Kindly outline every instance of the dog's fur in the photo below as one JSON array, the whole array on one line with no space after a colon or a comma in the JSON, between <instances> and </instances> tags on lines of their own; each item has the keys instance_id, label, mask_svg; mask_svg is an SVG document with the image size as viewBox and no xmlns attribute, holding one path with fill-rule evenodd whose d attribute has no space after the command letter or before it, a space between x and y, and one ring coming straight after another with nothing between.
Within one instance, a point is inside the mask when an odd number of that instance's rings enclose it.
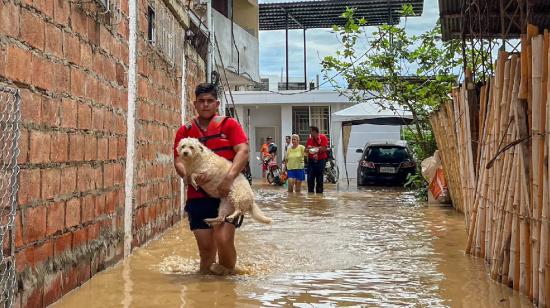
<instances>
[{"instance_id":1,"label":"dog's fur","mask_svg":"<svg viewBox=\"0 0 550 308\"><path fill-rule=\"evenodd\" d=\"M177 148L178 158L182 161L185 168L185 172L190 176L191 183L195 189L198 189L195 179L198 174L206 174L208 182L201 187L210 197L219 198L218 187L231 167L231 162L224 158L216 154L200 143L198 139L194 138L184 138L178 144ZM231 221L240 215L248 213L257 221L265 224L269 224L273 221L265 216L254 201L254 195L250 185L244 175L240 174L232 184L228 197L221 198L220 205L217 218L205 219L205 222L211 225L224 222L226 218Z\"/></svg>"}]
</instances>

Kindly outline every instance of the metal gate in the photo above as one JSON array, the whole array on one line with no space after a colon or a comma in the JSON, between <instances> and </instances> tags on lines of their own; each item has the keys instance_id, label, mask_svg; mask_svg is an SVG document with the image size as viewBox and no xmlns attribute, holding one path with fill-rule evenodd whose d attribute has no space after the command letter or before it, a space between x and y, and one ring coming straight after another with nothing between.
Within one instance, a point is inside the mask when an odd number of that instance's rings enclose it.
<instances>
[{"instance_id":1,"label":"metal gate","mask_svg":"<svg viewBox=\"0 0 550 308\"><path fill-rule=\"evenodd\" d=\"M15 260L14 256L15 248L15 235L14 228L18 187L18 178L19 168L17 164L17 158L19 153L18 142L20 134L19 130L20 110L20 96L18 90L0 85L0 308L11 307L13 306L16 283L15 272Z\"/></svg>"}]
</instances>

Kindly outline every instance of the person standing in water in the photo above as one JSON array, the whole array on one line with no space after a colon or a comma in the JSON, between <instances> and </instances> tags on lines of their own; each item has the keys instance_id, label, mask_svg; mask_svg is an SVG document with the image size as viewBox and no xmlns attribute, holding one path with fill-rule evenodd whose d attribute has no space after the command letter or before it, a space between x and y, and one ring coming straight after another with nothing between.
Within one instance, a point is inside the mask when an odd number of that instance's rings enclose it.
<instances>
[{"instance_id":1,"label":"person standing in water","mask_svg":"<svg viewBox=\"0 0 550 308\"><path fill-rule=\"evenodd\" d=\"M305 147L299 143L299 136L294 133L291 137L291 145L289 146L285 155L285 163L287 168L288 182L288 192L290 193L294 192L299 193L301 192L301 184L305 179L304 163L305 151Z\"/></svg>"},{"instance_id":2,"label":"person standing in water","mask_svg":"<svg viewBox=\"0 0 550 308\"><path fill-rule=\"evenodd\" d=\"M325 135L319 132L319 128L315 126L310 126L311 134L306 143L306 149L308 152L308 169L307 173L308 189L308 193L323 193L323 179L325 166L327 157L328 139Z\"/></svg>"},{"instance_id":3,"label":"person standing in water","mask_svg":"<svg viewBox=\"0 0 550 308\"><path fill-rule=\"evenodd\" d=\"M174 165L177 173L187 184L191 182L183 164L178 159L177 146L180 140L187 137L193 137L198 139L207 147L220 156L232 161L232 165L218 189L220 196L227 196L235 179L247 165L249 154L248 138L240 124L232 118L216 115L220 104L215 84L199 84L195 90L196 99L194 105L198 115L190 124L184 125L177 131L174 143ZM200 257L200 271L204 273L227 274L233 271L237 260L237 255L234 243L235 230L242 222L242 217L212 227L205 223L204 219L217 217L220 199L210 197L201 189L195 190L192 185L188 185L185 210L188 214L190 228L193 232L197 243ZM207 183L210 179L205 175L200 175L195 179L199 187Z\"/></svg>"}]
</instances>

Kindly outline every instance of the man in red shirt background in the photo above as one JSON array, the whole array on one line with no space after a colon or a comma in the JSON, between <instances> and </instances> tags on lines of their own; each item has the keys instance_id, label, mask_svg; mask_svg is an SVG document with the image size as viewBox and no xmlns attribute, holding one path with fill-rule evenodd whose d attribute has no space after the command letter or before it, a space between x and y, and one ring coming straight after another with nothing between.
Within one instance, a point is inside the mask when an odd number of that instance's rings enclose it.
<instances>
[{"instance_id":1,"label":"man in red shirt background","mask_svg":"<svg viewBox=\"0 0 550 308\"><path fill-rule=\"evenodd\" d=\"M326 160L328 157L327 151L328 145L328 138L324 134L320 134L318 127L312 126L310 128L310 136L306 143L306 149L308 152L308 161L307 172L308 192L311 193L323 193L323 178Z\"/></svg>"},{"instance_id":2,"label":"man in red shirt background","mask_svg":"<svg viewBox=\"0 0 550 308\"><path fill-rule=\"evenodd\" d=\"M227 196L235 179L247 165L249 154L248 138L240 124L234 119L216 115L220 104L218 99L216 86L212 84L199 84L195 90L196 99L194 105L198 115L190 124L183 125L177 132L174 143L174 164L176 171L184 180L188 184L189 178L182 163L178 159L176 148L181 138L193 137L198 139L217 154L231 161L233 165L218 189L221 196ZM235 229L239 225L239 221L227 222L211 227L205 223L204 219L217 217L220 200L209 196L203 191L194 189L192 185L188 185L185 209L188 214L189 223L196 239L200 257L200 272L224 273L232 271L235 266L237 257L234 242ZM198 175L196 182L200 187L210 180L204 175ZM215 263L217 255L219 263Z\"/></svg>"}]
</instances>

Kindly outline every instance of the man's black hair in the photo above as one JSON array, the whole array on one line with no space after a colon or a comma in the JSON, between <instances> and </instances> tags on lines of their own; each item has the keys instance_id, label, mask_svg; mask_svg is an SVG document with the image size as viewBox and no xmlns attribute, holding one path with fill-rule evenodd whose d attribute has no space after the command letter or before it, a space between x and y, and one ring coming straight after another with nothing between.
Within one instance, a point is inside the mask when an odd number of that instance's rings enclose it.
<instances>
[{"instance_id":1,"label":"man's black hair","mask_svg":"<svg viewBox=\"0 0 550 308\"><path fill-rule=\"evenodd\" d=\"M218 93L217 88L214 84L210 83L202 83L198 85L197 85L195 89L195 96L197 97L202 94L209 93L207 94L212 94L217 100L218 98Z\"/></svg>"},{"instance_id":2,"label":"man's black hair","mask_svg":"<svg viewBox=\"0 0 550 308\"><path fill-rule=\"evenodd\" d=\"M318 127L314 126L312 126L311 125L310 130L315 132L318 133L320 132Z\"/></svg>"}]
</instances>

